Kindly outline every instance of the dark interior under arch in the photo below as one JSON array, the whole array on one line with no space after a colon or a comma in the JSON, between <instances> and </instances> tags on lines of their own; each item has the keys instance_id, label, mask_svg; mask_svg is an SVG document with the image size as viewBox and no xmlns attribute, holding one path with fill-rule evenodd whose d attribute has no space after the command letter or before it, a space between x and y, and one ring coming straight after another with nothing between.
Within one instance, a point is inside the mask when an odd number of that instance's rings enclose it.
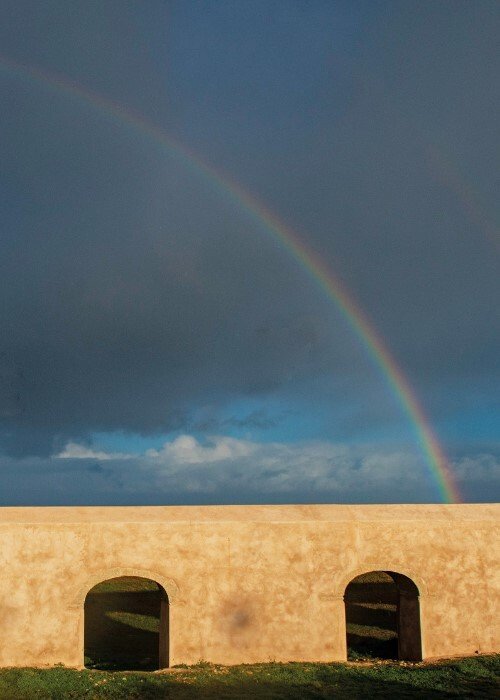
<instances>
[{"instance_id":1,"label":"dark interior under arch","mask_svg":"<svg viewBox=\"0 0 500 700\"><path fill-rule=\"evenodd\" d=\"M347 586L344 597L346 617L347 651L349 659L368 658L379 658L418 661L422 660L419 599L419 590L411 579L397 572L385 571L371 571L356 577Z\"/></svg>"},{"instance_id":2,"label":"dark interior under arch","mask_svg":"<svg viewBox=\"0 0 500 700\"><path fill-rule=\"evenodd\" d=\"M85 667L104 670L157 670L168 666L168 597L162 586L150 579L129 576L109 579L94 586L87 594L84 606L84 645Z\"/></svg>"}]
</instances>

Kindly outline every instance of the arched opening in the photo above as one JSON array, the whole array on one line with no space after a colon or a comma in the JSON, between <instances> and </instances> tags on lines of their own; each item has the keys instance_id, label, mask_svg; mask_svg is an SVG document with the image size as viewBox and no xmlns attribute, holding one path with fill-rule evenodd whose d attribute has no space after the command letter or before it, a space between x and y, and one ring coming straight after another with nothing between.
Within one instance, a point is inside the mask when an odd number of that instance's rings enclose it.
<instances>
[{"instance_id":1,"label":"arched opening","mask_svg":"<svg viewBox=\"0 0 500 700\"><path fill-rule=\"evenodd\" d=\"M86 667L105 670L155 670L168 666L169 617L168 595L161 585L150 579L134 576L122 576L101 582L93 587L87 594L84 605L84 654Z\"/></svg>"},{"instance_id":2,"label":"arched opening","mask_svg":"<svg viewBox=\"0 0 500 700\"><path fill-rule=\"evenodd\" d=\"M390 571L373 571L358 576L349 583L344 594L346 621L347 646L348 658L382 658L415 661L422 660L419 599L419 591L413 581L404 575Z\"/></svg>"}]
</instances>

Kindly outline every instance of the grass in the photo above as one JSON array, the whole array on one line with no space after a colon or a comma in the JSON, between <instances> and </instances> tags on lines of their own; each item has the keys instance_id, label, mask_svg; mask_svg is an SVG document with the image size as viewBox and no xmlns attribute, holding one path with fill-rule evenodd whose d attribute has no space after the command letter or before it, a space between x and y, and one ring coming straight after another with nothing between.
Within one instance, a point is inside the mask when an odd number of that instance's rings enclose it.
<instances>
[{"instance_id":1,"label":"grass","mask_svg":"<svg viewBox=\"0 0 500 700\"><path fill-rule=\"evenodd\" d=\"M0 698L7 700L65 700L69 699L118 700L161 700L319 700L328 698L342 700L405 698L432 700L438 698L499 698L500 656L478 656L469 658L433 663L412 664L382 661L367 663L336 663L326 664L300 663L280 664L276 663L227 667L202 664L192 667L178 667L167 672L149 673L134 672L78 671L59 667L47 670L27 669L8 669L0 671Z\"/></svg>"}]
</instances>

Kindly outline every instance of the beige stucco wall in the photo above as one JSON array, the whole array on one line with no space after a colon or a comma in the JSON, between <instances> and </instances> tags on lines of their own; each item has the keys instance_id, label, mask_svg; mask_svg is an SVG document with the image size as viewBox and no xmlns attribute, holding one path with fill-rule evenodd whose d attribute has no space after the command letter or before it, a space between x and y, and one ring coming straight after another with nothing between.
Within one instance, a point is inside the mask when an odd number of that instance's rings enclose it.
<instances>
[{"instance_id":1,"label":"beige stucco wall","mask_svg":"<svg viewBox=\"0 0 500 700\"><path fill-rule=\"evenodd\" d=\"M498 608L498 527L500 505L374 505L364 506L314 505L294 506L0 508L0 666L57 664L83 665L83 601L88 590L99 581L118 575L143 575L163 585L170 598L170 664L195 663L201 659L219 663L304 660L345 660L345 620L343 596L346 585L355 575L372 570L390 570L409 576L419 588L424 658L500 650L499 630L494 618Z\"/></svg>"}]
</instances>

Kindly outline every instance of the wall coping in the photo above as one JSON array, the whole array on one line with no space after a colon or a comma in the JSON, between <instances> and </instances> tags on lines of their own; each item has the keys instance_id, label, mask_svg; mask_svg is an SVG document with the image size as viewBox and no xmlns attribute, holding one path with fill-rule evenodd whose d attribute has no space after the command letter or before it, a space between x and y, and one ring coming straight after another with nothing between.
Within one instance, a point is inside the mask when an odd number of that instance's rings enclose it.
<instances>
[{"instance_id":1,"label":"wall coping","mask_svg":"<svg viewBox=\"0 0 500 700\"><path fill-rule=\"evenodd\" d=\"M92 506L0 507L0 524L19 524L30 525L46 523L52 526L103 522L110 523L165 523L186 522L197 524L220 522L272 522L276 523L305 522L367 523L378 522L413 522L417 521L454 523L475 521L480 523L497 522L500 518L500 503L484 504L421 504L351 505L329 504L292 505L161 506Z\"/></svg>"}]
</instances>

